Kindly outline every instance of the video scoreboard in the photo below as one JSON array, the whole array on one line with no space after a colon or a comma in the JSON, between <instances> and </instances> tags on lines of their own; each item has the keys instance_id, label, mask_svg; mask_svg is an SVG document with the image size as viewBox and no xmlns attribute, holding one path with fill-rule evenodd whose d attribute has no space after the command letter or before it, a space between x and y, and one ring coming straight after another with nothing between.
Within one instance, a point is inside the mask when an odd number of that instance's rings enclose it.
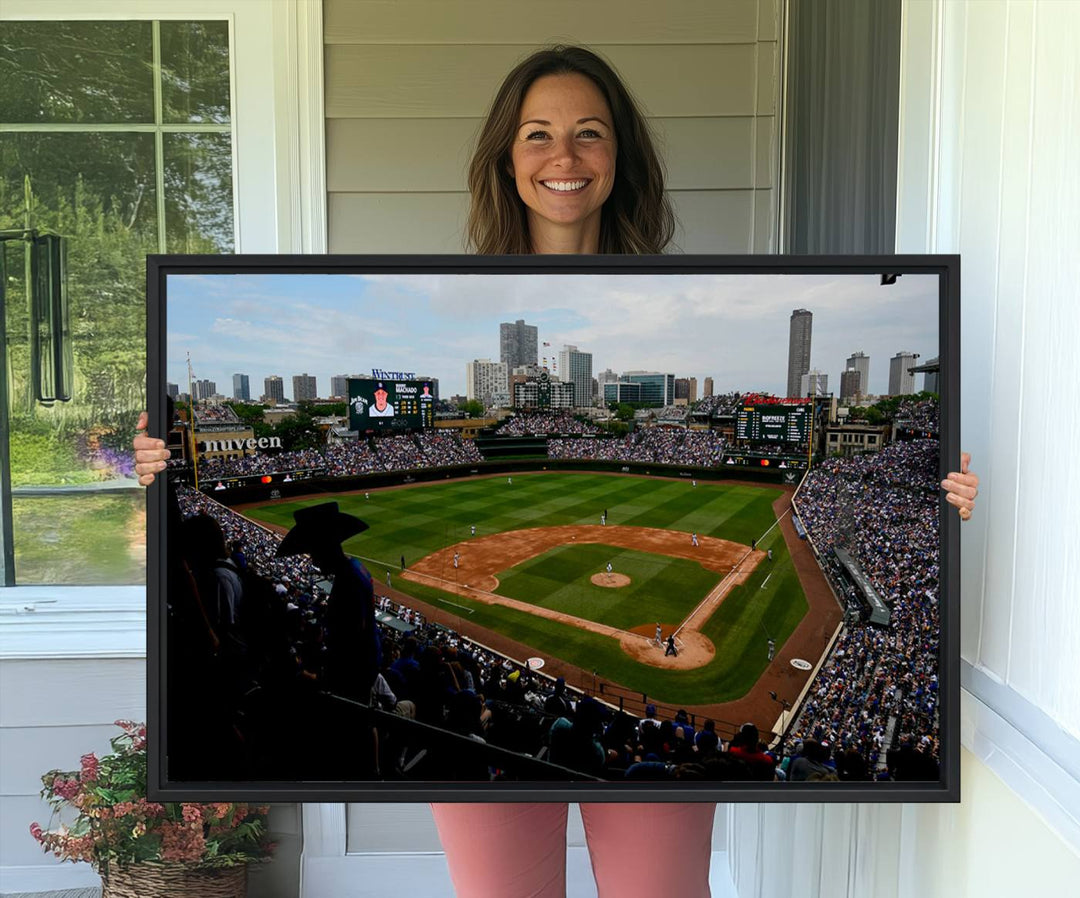
<instances>
[{"instance_id":1,"label":"video scoreboard","mask_svg":"<svg viewBox=\"0 0 1080 898\"><path fill-rule=\"evenodd\" d=\"M806 443L810 437L811 405L788 406L776 405L754 405L741 408L737 414L735 434L738 440L763 443Z\"/></svg>"},{"instance_id":2,"label":"video scoreboard","mask_svg":"<svg viewBox=\"0 0 1080 898\"><path fill-rule=\"evenodd\" d=\"M423 380L348 378L349 429L363 432L377 430L411 430L432 427L434 419L434 404L437 398L431 382Z\"/></svg>"}]
</instances>

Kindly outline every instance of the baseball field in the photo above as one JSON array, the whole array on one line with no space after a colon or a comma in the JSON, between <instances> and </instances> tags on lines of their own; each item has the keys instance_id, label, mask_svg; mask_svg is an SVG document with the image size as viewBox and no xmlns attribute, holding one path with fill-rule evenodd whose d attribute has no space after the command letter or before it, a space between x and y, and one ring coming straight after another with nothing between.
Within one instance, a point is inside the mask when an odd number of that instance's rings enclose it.
<instances>
[{"instance_id":1,"label":"baseball field","mask_svg":"<svg viewBox=\"0 0 1080 898\"><path fill-rule=\"evenodd\" d=\"M745 697L769 666L768 639L775 640L777 655L808 612L808 604L777 517L786 497L779 488L606 474L541 473L483 477L336 495L341 509L365 520L371 529L346 543L345 550L363 560L381 586L389 573L394 593L449 615L452 627L483 642L483 634L502 634L557 669L563 663L663 702L688 706L716 705ZM280 529L290 528L296 508L328 500L326 495L243 508L243 515ZM671 656L654 640L657 622L665 639L674 632L679 655Z\"/></svg>"}]
</instances>

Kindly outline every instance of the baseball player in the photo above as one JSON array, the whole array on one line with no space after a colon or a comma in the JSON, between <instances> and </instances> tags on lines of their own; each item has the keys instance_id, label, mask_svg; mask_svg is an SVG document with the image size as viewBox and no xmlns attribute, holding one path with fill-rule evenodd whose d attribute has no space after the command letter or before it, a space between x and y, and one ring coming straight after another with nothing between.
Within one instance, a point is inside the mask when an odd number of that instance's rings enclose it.
<instances>
[{"instance_id":1,"label":"baseball player","mask_svg":"<svg viewBox=\"0 0 1080 898\"><path fill-rule=\"evenodd\" d=\"M692 487L696 488L697 484L697 483L696 479L693 479L692 482Z\"/></svg>"},{"instance_id":2,"label":"baseball player","mask_svg":"<svg viewBox=\"0 0 1080 898\"><path fill-rule=\"evenodd\" d=\"M658 647L663 647L662 629L659 621L656 625L654 640Z\"/></svg>"},{"instance_id":3,"label":"baseball player","mask_svg":"<svg viewBox=\"0 0 1080 898\"><path fill-rule=\"evenodd\" d=\"M391 574L390 570L387 570L386 575L386 583L387 587L391 587Z\"/></svg>"},{"instance_id":4,"label":"baseball player","mask_svg":"<svg viewBox=\"0 0 1080 898\"><path fill-rule=\"evenodd\" d=\"M775 656L775 645L776 647L775 639L769 638L767 643L768 647L768 661L772 661Z\"/></svg>"},{"instance_id":5,"label":"baseball player","mask_svg":"<svg viewBox=\"0 0 1080 898\"><path fill-rule=\"evenodd\" d=\"M613 569L611 562L608 562L606 566L606 570L609 577L612 573Z\"/></svg>"},{"instance_id":6,"label":"baseball player","mask_svg":"<svg viewBox=\"0 0 1080 898\"><path fill-rule=\"evenodd\" d=\"M691 538L692 546L697 547L699 546L699 541L696 532L693 532Z\"/></svg>"},{"instance_id":7,"label":"baseball player","mask_svg":"<svg viewBox=\"0 0 1080 898\"><path fill-rule=\"evenodd\" d=\"M508 484L511 485L512 485L512 477L509 477L508 475Z\"/></svg>"},{"instance_id":8,"label":"baseball player","mask_svg":"<svg viewBox=\"0 0 1080 898\"><path fill-rule=\"evenodd\" d=\"M470 532L471 536L475 536L476 534L476 527L474 523L470 528Z\"/></svg>"},{"instance_id":9,"label":"baseball player","mask_svg":"<svg viewBox=\"0 0 1080 898\"><path fill-rule=\"evenodd\" d=\"M600 522L602 526L606 526L606 513L602 513L600 517Z\"/></svg>"},{"instance_id":10,"label":"baseball player","mask_svg":"<svg viewBox=\"0 0 1080 898\"><path fill-rule=\"evenodd\" d=\"M459 568L459 553L455 552L453 556L453 566L455 570Z\"/></svg>"},{"instance_id":11,"label":"baseball player","mask_svg":"<svg viewBox=\"0 0 1080 898\"><path fill-rule=\"evenodd\" d=\"M773 558L773 551L770 547L767 551L767 557L770 562Z\"/></svg>"}]
</instances>

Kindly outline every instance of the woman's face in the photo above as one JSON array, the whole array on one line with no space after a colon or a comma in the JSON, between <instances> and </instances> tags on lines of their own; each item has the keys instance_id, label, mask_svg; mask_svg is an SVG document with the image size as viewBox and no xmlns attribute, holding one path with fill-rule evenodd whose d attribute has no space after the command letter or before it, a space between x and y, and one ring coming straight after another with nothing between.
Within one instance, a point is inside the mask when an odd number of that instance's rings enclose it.
<instances>
[{"instance_id":1,"label":"woman's face","mask_svg":"<svg viewBox=\"0 0 1080 898\"><path fill-rule=\"evenodd\" d=\"M543 76L534 82L525 95L520 111L518 128L511 149L511 165L518 192L527 209L531 237L536 241L540 229L564 230L587 227L598 234L601 209L613 187L617 146L611 112L601 92L589 78L577 73Z\"/></svg>"}]
</instances>

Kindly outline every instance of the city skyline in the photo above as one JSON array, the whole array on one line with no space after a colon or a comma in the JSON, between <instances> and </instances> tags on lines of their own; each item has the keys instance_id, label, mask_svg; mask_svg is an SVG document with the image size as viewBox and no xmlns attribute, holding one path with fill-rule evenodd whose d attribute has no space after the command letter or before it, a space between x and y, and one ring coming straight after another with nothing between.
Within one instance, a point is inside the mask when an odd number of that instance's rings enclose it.
<instances>
[{"instance_id":1,"label":"city skyline","mask_svg":"<svg viewBox=\"0 0 1080 898\"><path fill-rule=\"evenodd\" d=\"M302 371L317 379L322 395L341 372L401 371L440 379L440 395L466 394L465 365L473 360L499 357L500 326L509 317L535 323L549 363L566 344L592 355L592 371L654 370L713 383L715 393L761 391L784 396L791 310L806 307L815 316L811 365L838 380L850 355L861 350L874 360L868 393L887 393L889 360L901 351L916 351L922 359L938 356L936 276L906 275L887 287L875 276L845 275L453 275L195 275L169 276L167 379L187 391L186 355L190 351L195 378L227 383L240 371L258 383L275 374L287 384Z\"/></svg>"}]
</instances>

